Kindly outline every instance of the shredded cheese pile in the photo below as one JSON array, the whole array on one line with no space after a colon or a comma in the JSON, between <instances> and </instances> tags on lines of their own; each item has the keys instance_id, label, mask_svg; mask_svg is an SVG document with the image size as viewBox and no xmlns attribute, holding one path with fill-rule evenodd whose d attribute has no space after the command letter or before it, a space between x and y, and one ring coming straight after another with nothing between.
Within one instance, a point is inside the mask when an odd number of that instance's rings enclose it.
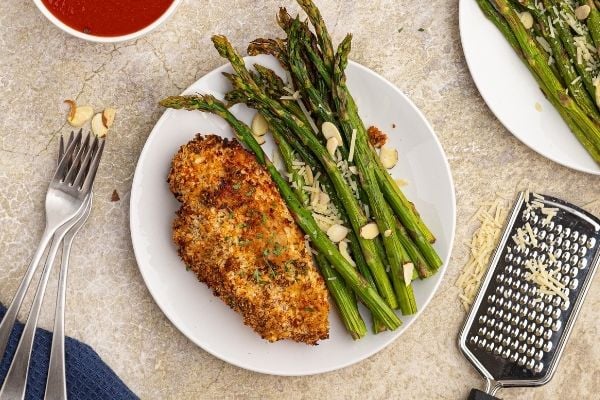
<instances>
[{"instance_id":1,"label":"shredded cheese pile","mask_svg":"<svg viewBox=\"0 0 600 400\"><path fill-rule=\"evenodd\" d=\"M459 297L465 309L468 310L475 297L482 278L487 269L489 260L499 240L504 222L508 213L508 205L506 200L502 198L498 198L494 202L483 204L475 214L472 220L477 220L481 225L476 230L473 235L470 243L466 243L466 246L470 248L468 261L463 268L455 285L461 290Z\"/></svg>"},{"instance_id":2,"label":"shredded cheese pile","mask_svg":"<svg viewBox=\"0 0 600 400\"><path fill-rule=\"evenodd\" d=\"M473 218L478 220L481 224L472 237L471 243L466 243L470 250L469 258L455 285L461 290L459 297L466 311L472 303L476 295L481 281L487 269L489 259L500 238L502 227L508 212L508 204L503 198L499 198L492 203L483 204ZM527 270L525 277L528 281L536 285L541 295L556 295L568 302L568 297L565 290L565 285L556 278L559 270L550 270L548 265L536 259L527 259L524 265ZM543 196L525 191L525 213L538 212L545 216L541 225L548 225L557 214L559 209L545 206ZM521 227L517 228L516 234L512 238L518 249L523 252L528 246L536 248L540 245L540 238L528 222ZM547 254L551 264L557 261L554 254ZM539 297L533 301L541 301Z\"/></svg>"},{"instance_id":3,"label":"shredded cheese pile","mask_svg":"<svg viewBox=\"0 0 600 400\"><path fill-rule=\"evenodd\" d=\"M538 290L541 294L558 295L566 301L568 301L568 296L564 293L565 286L555 278L557 270L551 271L547 270L547 265L538 260L530 260L525 261L525 266L529 272L526 275L526 279L531 282L537 284ZM533 301L538 301L541 299L537 298Z\"/></svg>"}]
</instances>

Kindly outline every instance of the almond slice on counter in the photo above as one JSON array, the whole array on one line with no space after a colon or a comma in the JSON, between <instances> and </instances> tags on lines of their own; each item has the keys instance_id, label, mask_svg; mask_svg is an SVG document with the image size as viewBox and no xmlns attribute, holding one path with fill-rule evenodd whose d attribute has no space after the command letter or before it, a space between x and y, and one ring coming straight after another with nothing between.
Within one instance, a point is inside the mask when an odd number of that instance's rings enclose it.
<instances>
[{"instance_id":1,"label":"almond slice on counter","mask_svg":"<svg viewBox=\"0 0 600 400\"><path fill-rule=\"evenodd\" d=\"M104 125L107 129L111 127L114 121L116 113L116 109L112 108L106 108L102 113L102 121Z\"/></svg>"},{"instance_id":2,"label":"almond slice on counter","mask_svg":"<svg viewBox=\"0 0 600 400\"><path fill-rule=\"evenodd\" d=\"M74 127L80 127L84 125L88 121L92 118L94 112L92 106L77 106L76 102L72 100L65 100L64 102L70 106L69 116L68 114L67 120L70 125Z\"/></svg>"},{"instance_id":3,"label":"almond slice on counter","mask_svg":"<svg viewBox=\"0 0 600 400\"><path fill-rule=\"evenodd\" d=\"M101 138L105 137L108 131L108 129L104 124L102 120L102 113L98 113L93 116L91 124L91 128L93 133L99 138Z\"/></svg>"}]
</instances>

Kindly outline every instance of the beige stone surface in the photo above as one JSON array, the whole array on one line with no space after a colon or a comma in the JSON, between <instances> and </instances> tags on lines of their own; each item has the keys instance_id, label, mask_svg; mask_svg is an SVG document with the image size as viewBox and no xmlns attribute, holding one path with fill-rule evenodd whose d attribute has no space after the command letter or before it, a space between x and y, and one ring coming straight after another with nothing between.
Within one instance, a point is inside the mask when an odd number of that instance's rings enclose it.
<instances>
[{"instance_id":1,"label":"beige stone surface","mask_svg":"<svg viewBox=\"0 0 600 400\"><path fill-rule=\"evenodd\" d=\"M456 337L464 317L453 283L466 256L465 242L475 227L467 222L482 201L492 199L497 191L510 194L526 177L537 190L583 205L600 198L600 178L579 173L548 161L519 142L495 118L479 96L465 64L459 38L457 1L374 0L361 2L320 0L319 4L337 41L350 30L355 36L352 58L381 74L406 92L431 122L449 158L456 186L458 219L456 241L446 277L426 312L400 339L376 355L352 367L319 376L287 378L259 375L224 363L192 344L165 318L146 289L136 265L129 236L129 194L137 158L151 129L163 111L156 103L162 96L176 94L222 62L208 40L213 33L225 33L240 47L256 36L278 34L273 15L280 4L298 10L292 1L221 0L217 1L186 0L173 18L155 32L136 41L113 45L92 44L70 37L50 24L37 10L32 1L0 2L0 301L9 303L41 232L43 220L43 194L54 163L58 135L66 132L64 99L69 98L97 107L114 106L119 111L97 181L94 209L73 250L68 296L67 333L92 345L136 393L147 399L243 398L364 398L447 399L465 398L471 386L482 387L482 380L457 350ZM502 390L504 399L592 399L600 381L600 325L596 312L600 307L600 282L597 276L553 381L542 388ZM42 326L50 327L51 300L42 319ZM116 188L122 200L111 203L111 194ZM594 211L600 214L598 202Z\"/></svg>"}]
</instances>

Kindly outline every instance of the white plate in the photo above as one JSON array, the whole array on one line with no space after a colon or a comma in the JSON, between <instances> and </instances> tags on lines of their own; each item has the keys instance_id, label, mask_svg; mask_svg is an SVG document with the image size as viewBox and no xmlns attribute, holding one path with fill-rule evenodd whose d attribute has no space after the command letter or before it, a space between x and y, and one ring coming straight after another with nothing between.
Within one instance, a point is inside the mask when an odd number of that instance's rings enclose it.
<instances>
[{"instance_id":1,"label":"white plate","mask_svg":"<svg viewBox=\"0 0 600 400\"><path fill-rule=\"evenodd\" d=\"M371 335L354 342L346 332L333 307L330 317L330 338L315 346L285 341L270 343L263 340L250 328L243 325L241 317L213 295L210 290L191 273L186 271L171 240L171 224L179 204L170 192L166 180L173 155L197 133L212 133L229 137L233 136L229 126L215 115L177 110L167 110L151 132L139 159L132 187L130 219L133 246L140 270L151 294L164 313L181 332L200 347L223 360L243 368L264 373L280 375L309 375L333 370L353 364L379 351L401 335L419 315L403 318L404 323L397 331ZM400 160L394 171L394 175L408 180L407 196L414 201L424 219L438 238L436 247L445 263L435 277L414 283L416 299L421 313L435 292L444 274L452 245L455 226L455 195L449 167L440 143L422 114L396 87L371 71L355 63L350 63L348 70L348 84L355 96L365 122L379 127L390 134L390 144L399 150ZM211 93L221 98L230 87L221 72L230 69L224 66L209 73L188 88L185 93ZM242 120L250 122L254 112L243 106L235 106L234 113ZM259 62L282 72L271 57L260 56L247 59L248 62ZM272 142L268 141L263 147L270 157L274 148ZM393 122L398 126L392 130Z\"/></svg>"},{"instance_id":2,"label":"white plate","mask_svg":"<svg viewBox=\"0 0 600 400\"><path fill-rule=\"evenodd\" d=\"M600 175L600 167L585 150L571 132L558 113L546 99L529 71L497 28L484 16L475 0L460 0L459 9L459 21L462 46L468 66L474 81L485 102L500 121L510 132L530 148L542 155L562 165L584 172ZM541 106L541 111L536 110L536 102Z\"/></svg>"}]
</instances>

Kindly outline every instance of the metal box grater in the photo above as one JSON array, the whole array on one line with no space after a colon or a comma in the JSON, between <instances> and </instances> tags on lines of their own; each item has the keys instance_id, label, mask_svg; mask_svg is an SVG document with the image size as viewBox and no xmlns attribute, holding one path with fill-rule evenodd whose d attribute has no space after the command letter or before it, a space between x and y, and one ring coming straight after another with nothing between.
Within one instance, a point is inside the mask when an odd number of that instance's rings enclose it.
<instances>
[{"instance_id":1,"label":"metal box grater","mask_svg":"<svg viewBox=\"0 0 600 400\"><path fill-rule=\"evenodd\" d=\"M547 383L552 377L600 260L600 220L582 209L555 198L520 192L504 229L501 239L491 259L489 267L459 336L459 346L466 357L486 379L486 392L472 389L469 399L495 399L494 395L500 387L537 386ZM565 286L563 294L568 300L556 294L544 294L538 285L527 278L528 265L535 260L544 264L549 272ZM527 243L518 246L513 237L520 230ZM547 211L557 214L548 221Z\"/></svg>"}]
</instances>

